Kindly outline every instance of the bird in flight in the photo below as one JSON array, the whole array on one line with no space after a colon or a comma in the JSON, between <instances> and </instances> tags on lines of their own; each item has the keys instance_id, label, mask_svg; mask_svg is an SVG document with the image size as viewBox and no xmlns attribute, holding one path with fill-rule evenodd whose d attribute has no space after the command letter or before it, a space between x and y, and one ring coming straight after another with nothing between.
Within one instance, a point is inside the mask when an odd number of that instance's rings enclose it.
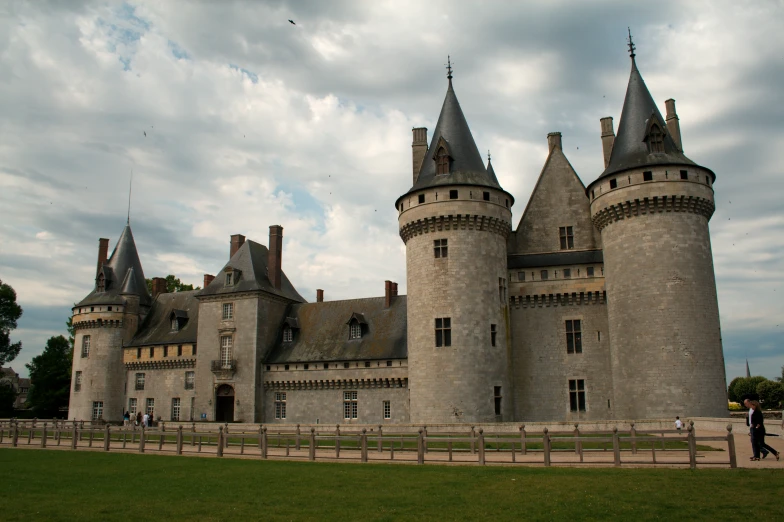
<instances>
[{"instance_id":1,"label":"bird in flight","mask_svg":"<svg viewBox=\"0 0 784 522\"><path fill-rule=\"evenodd\" d=\"M296 24L293 20L289 19L288 21L293 25L297 25Z\"/></svg>"},{"instance_id":2,"label":"bird in flight","mask_svg":"<svg viewBox=\"0 0 784 522\"><path fill-rule=\"evenodd\" d=\"M147 135L146 136L146 131L143 131L144 133L145 138Z\"/></svg>"}]
</instances>

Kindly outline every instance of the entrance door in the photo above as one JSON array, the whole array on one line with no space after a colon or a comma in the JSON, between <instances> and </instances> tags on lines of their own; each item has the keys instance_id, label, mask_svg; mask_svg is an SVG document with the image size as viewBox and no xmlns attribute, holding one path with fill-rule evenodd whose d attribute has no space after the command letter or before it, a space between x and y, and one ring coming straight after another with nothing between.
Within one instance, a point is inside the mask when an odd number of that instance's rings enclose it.
<instances>
[{"instance_id":1,"label":"entrance door","mask_svg":"<svg viewBox=\"0 0 784 522\"><path fill-rule=\"evenodd\" d=\"M216 391L216 421L221 422L234 422L234 390L232 386L227 384L222 384Z\"/></svg>"}]
</instances>

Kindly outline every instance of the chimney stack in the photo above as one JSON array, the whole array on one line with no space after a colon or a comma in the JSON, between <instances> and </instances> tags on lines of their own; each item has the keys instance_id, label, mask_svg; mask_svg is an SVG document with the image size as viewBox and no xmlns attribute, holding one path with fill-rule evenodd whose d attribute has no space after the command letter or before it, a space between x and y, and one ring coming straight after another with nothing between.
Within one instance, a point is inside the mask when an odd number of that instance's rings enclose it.
<instances>
[{"instance_id":1,"label":"chimney stack","mask_svg":"<svg viewBox=\"0 0 784 522\"><path fill-rule=\"evenodd\" d=\"M391 304L393 298L392 293L392 283L390 280L386 280L385 283L385 308L389 308Z\"/></svg>"},{"instance_id":2,"label":"chimney stack","mask_svg":"<svg viewBox=\"0 0 784 522\"><path fill-rule=\"evenodd\" d=\"M549 154L555 149L562 150L562 140L561 136L562 136L560 132L552 132L547 135L549 150Z\"/></svg>"},{"instance_id":3,"label":"chimney stack","mask_svg":"<svg viewBox=\"0 0 784 522\"><path fill-rule=\"evenodd\" d=\"M669 99L665 101L666 111L666 124L669 132L676 146L680 152L683 152L679 123L679 119L676 112L675 103L675 99Z\"/></svg>"},{"instance_id":4,"label":"chimney stack","mask_svg":"<svg viewBox=\"0 0 784 522\"><path fill-rule=\"evenodd\" d=\"M107 260L108 249L109 243L109 239L105 238L99 238L99 247L97 265L96 274L96 278L97 278L102 267Z\"/></svg>"},{"instance_id":5,"label":"chimney stack","mask_svg":"<svg viewBox=\"0 0 784 522\"><path fill-rule=\"evenodd\" d=\"M158 296L159 294L167 292L167 283L165 278L155 277L152 281L152 297L154 298Z\"/></svg>"},{"instance_id":6,"label":"chimney stack","mask_svg":"<svg viewBox=\"0 0 784 522\"><path fill-rule=\"evenodd\" d=\"M393 297L397 297L398 295L398 284L395 282L393 282L392 285L392 291Z\"/></svg>"},{"instance_id":7,"label":"chimney stack","mask_svg":"<svg viewBox=\"0 0 784 522\"><path fill-rule=\"evenodd\" d=\"M269 244L268 248L269 252L268 263L268 277L270 282L275 289L281 289L282 275L281 264L282 266L282 242L283 228L278 225L273 225L269 227Z\"/></svg>"},{"instance_id":8,"label":"chimney stack","mask_svg":"<svg viewBox=\"0 0 784 522\"><path fill-rule=\"evenodd\" d=\"M604 163L605 169L609 165L615 137L613 126L613 117L605 117L600 119L601 129L601 136L603 149Z\"/></svg>"},{"instance_id":9,"label":"chimney stack","mask_svg":"<svg viewBox=\"0 0 784 522\"><path fill-rule=\"evenodd\" d=\"M428 149L427 136L427 128L421 127L423 128L413 128L412 155L413 183L416 184L421 166Z\"/></svg>"},{"instance_id":10,"label":"chimney stack","mask_svg":"<svg viewBox=\"0 0 784 522\"><path fill-rule=\"evenodd\" d=\"M203 284L203 288L206 288L215 278L215 276L210 274L204 274Z\"/></svg>"},{"instance_id":11,"label":"chimney stack","mask_svg":"<svg viewBox=\"0 0 784 522\"><path fill-rule=\"evenodd\" d=\"M323 302L324 298L324 290L322 289L317 289L316 292L316 302L320 302L319 303Z\"/></svg>"},{"instance_id":12,"label":"chimney stack","mask_svg":"<svg viewBox=\"0 0 784 522\"><path fill-rule=\"evenodd\" d=\"M230 259L234 256L237 251L241 248L245 241L245 236L240 234L236 234L231 236Z\"/></svg>"}]
</instances>

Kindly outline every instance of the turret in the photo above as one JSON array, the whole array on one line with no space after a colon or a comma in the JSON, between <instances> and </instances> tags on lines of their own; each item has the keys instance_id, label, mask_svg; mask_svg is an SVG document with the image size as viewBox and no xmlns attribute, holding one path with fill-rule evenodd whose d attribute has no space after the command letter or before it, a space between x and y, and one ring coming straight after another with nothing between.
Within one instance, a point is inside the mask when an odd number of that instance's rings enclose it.
<instances>
[{"instance_id":1,"label":"turret","mask_svg":"<svg viewBox=\"0 0 784 522\"><path fill-rule=\"evenodd\" d=\"M619 126L605 170L586 190L591 202L592 221L601 234L606 284L615 416L627 419L670 417L676 415L721 417L726 415L726 387L716 288L708 222L714 211L714 173L683 155L677 123L663 119L638 70L630 36L631 72ZM602 139L610 135L603 120Z\"/></svg>"},{"instance_id":2,"label":"turret","mask_svg":"<svg viewBox=\"0 0 784 522\"><path fill-rule=\"evenodd\" d=\"M508 333L506 265L506 241L511 229L511 206L514 198L499 185L492 168L487 169L477 148L453 88L450 68L448 89L433 135L411 189L397 200L400 235L406 246L407 280L407 339L409 368L410 422L485 422L513 419L509 372L510 347ZM413 162L417 163L415 147Z\"/></svg>"}]
</instances>

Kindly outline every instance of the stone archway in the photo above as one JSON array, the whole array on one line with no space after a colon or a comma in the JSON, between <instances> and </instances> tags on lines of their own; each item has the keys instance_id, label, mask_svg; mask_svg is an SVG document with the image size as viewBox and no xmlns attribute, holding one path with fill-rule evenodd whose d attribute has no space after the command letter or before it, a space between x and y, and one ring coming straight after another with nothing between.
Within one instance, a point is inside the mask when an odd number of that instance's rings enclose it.
<instances>
[{"instance_id":1,"label":"stone archway","mask_svg":"<svg viewBox=\"0 0 784 522\"><path fill-rule=\"evenodd\" d=\"M234 388L228 384L222 384L217 388L215 393L216 413L215 420L219 422L234 422Z\"/></svg>"}]
</instances>

